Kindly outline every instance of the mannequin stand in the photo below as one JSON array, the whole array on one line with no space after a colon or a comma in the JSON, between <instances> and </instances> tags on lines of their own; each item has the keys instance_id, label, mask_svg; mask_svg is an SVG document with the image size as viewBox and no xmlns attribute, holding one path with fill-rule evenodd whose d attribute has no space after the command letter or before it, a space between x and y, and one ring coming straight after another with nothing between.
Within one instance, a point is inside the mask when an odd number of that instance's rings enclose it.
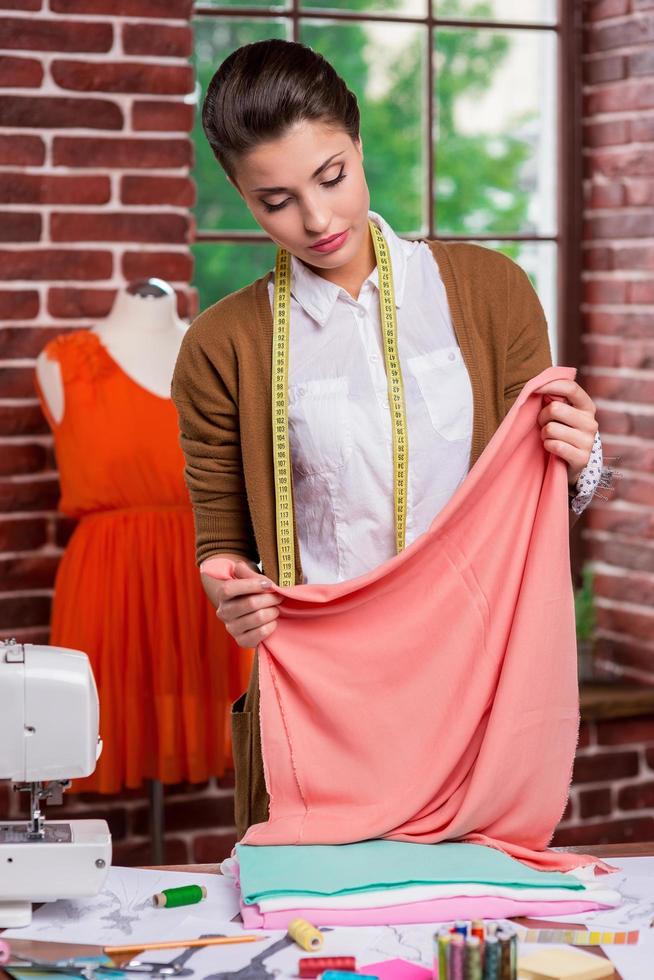
<instances>
[{"instance_id":1,"label":"mannequin stand","mask_svg":"<svg viewBox=\"0 0 654 980\"><path fill-rule=\"evenodd\" d=\"M164 802L163 785L160 780L150 780L149 784L150 816L151 858L153 864L159 866L164 863Z\"/></svg>"}]
</instances>

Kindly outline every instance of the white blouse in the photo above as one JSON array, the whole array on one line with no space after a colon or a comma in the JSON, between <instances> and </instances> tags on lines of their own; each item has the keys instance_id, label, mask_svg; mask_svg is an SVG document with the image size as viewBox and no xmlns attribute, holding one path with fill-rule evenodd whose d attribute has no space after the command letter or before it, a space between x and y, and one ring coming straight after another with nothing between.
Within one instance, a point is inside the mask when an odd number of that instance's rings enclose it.
<instances>
[{"instance_id":1,"label":"white blouse","mask_svg":"<svg viewBox=\"0 0 654 980\"><path fill-rule=\"evenodd\" d=\"M295 514L305 583L328 583L350 579L366 572L395 554L391 423L381 334L377 267L367 277L356 300L343 288L320 277L291 255L291 323L289 357L289 435L293 470ZM406 544L425 532L468 473L474 404L470 379L456 339L445 290L436 261L426 242L410 242L400 238L380 215L370 210L368 215L382 231L390 251L397 311L398 347L404 382L409 450ZM274 270L268 288L272 311L274 292Z\"/></svg>"}]
</instances>

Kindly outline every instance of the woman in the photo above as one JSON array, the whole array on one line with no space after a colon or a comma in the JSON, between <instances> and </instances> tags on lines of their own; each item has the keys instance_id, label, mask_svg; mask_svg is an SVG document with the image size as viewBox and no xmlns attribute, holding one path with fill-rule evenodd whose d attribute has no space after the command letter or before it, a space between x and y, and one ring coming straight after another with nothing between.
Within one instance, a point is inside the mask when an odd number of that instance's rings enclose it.
<instances>
[{"instance_id":1,"label":"woman","mask_svg":"<svg viewBox=\"0 0 654 980\"><path fill-rule=\"evenodd\" d=\"M406 544L425 531L474 463L526 382L553 363L541 305L523 270L501 254L475 245L402 241L370 206L356 99L328 62L308 47L280 40L268 40L240 47L223 62L210 83L203 109L203 128L219 162L264 232L292 256L288 404L293 496L295 582L335 582L359 575L395 554L393 444L380 321L379 277L370 220L380 229L390 252L409 447ZM267 591L279 580L271 419L271 371L275 270L205 310L188 330L177 362L172 393L178 410L188 486L195 513L198 564L216 554L236 560L236 579L222 583L202 574L206 593L229 632L242 647L255 647L275 629L280 597ZM593 401L575 381L557 381L538 389L551 398L538 417L544 448L567 461L572 524L590 498L601 471L601 448ZM232 716L236 775L236 820L239 839L251 823L266 820L268 804L260 752L256 664L248 693L236 702Z\"/></svg>"}]
</instances>

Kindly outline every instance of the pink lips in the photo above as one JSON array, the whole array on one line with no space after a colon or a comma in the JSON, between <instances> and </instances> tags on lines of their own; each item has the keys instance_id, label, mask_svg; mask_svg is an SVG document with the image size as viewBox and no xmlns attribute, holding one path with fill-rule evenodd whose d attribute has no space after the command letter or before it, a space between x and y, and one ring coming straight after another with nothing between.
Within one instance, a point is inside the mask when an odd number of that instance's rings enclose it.
<instances>
[{"instance_id":1,"label":"pink lips","mask_svg":"<svg viewBox=\"0 0 654 980\"><path fill-rule=\"evenodd\" d=\"M346 231L326 242L324 244L311 246L313 250L324 253L331 252L341 247L347 239L348 233L348 229Z\"/></svg>"}]
</instances>

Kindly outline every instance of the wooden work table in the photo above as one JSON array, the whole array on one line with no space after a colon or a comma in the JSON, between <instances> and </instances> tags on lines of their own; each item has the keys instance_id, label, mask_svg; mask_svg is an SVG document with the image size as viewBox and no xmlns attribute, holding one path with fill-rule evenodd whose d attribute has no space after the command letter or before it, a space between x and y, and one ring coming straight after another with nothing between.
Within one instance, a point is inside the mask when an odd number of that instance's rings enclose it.
<instances>
[{"instance_id":1,"label":"wooden work table","mask_svg":"<svg viewBox=\"0 0 654 980\"><path fill-rule=\"evenodd\" d=\"M85 955L92 956L102 952L101 947L50 943L27 940L11 939L11 947L18 953L29 957L42 958L52 957L54 959ZM559 850L587 853L591 853L595 856L608 859L622 857L654 856L654 841L644 843L603 845L592 845L564 848ZM162 866L162 870L207 874L220 873L218 864L197 864L180 866ZM6 973L0 970L0 977L4 980L9 980ZM620 980L619 974L615 971L616 980ZM595 947L594 952L599 952Z\"/></svg>"}]
</instances>

